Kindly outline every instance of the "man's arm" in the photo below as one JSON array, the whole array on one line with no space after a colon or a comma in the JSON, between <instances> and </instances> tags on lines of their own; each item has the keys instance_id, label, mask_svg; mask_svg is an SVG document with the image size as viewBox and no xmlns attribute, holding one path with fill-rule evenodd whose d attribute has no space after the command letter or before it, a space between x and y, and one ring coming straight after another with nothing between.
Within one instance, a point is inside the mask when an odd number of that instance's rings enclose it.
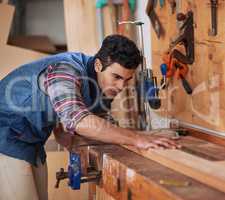
<instances>
[{"instance_id":1,"label":"man's arm","mask_svg":"<svg viewBox=\"0 0 225 200\"><path fill-rule=\"evenodd\" d=\"M59 63L53 67L49 66L46 73L45 82L45 89L50 98L53 108L56 112L62 124L64 131L72 133L77 133L83 136L93 139L105 142L117 144L121 144L132 145L137 147L146 149L151 148L174 148L178 147L175 142L166 138L159 138L138 134L137 132L122 128L116 126L105 120L90 113L83 102L82 96L80 92L80 87L82 83L79 79L80 73L71 66Z\"/></svg>"},{"instance_id":2,"label":"man's arm","mask_svg":"<svg viewBox=\"0 0 225 200\"><path fill-rule=\"evenodd\" d=\"M135 146L139 148L145 149L154 148L180 148L180 145L176 144L176 142L167 138L163 137L157 137L149 135L145 135L141 134L129 129L118 127L103 119L94 115L88 115L80 121L77 125L76 129L76 133L83 136L87 137L91 139L102 141L102 142L118 144L123 145L130 145Z\"/></svg>"}]
</instances>

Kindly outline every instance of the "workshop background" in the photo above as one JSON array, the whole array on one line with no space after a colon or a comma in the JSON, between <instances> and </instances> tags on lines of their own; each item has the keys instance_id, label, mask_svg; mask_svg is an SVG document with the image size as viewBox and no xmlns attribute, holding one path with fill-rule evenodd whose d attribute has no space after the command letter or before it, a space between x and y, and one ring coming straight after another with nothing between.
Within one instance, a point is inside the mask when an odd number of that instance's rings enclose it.
<instances>
[{"instance_id":1,"label":"workshop background","mask_svg":"<svg viewBox=\"0 0 225 200\"><path fill-rule=\"evenodd\" d=\"M158 86L164 79L168 79L167 88L158 94L162 104L160 109L148 109L149 113L150 129L169 127L171 123L180 123L187 127L201 128L221 136L225 136L225 11L225 0L220 0L216 8L216 21L212 16L212 1L208 0L196 1L198 0L174 1L178 4L174 8L171 1L156 1L154 15L149 10L151 6L148 0L118 1L108 1L84 0L2 0L0 4L0 79L19 65L50 55L66 51L80 51L92 55L96 53L104 37L110 34L119 33L127 36L134 40L141 49L141 44L139 32L139 27L132 24L118 25L118 21L143 21L144 54L146 58L146 66L152 69L158 80ZM68 153L63 147L56 143L53 136L48 141L46 145L48 157L49 183L49 200L68 199L89 199L88 192L91 188L86 184L82 184L81 191L74 191L69 188L66 181L62 181L58 189L54 188L56 182L55 173L60 168L67 168L68 160ZM113 109L112 114L120 126L130 128L139 128L139 117L136 109L127 111ZM135 91L126 88L116 97L111 108L117 108L123 98L127 96L127 101L123 102L128 108L138 103L133 99L129 99ZM160 66L165 62L169 67L173 60L179 66L171 69L171 74L163 76ZM96 199L110 199L105 192L97 187L96 194ZM185 63L179 64L179 58L173 59L175 45L178 52L184 56ZM176 44L176 36L187 31L188 37ZM193 22L187 21L188 29L182 29L181 22L189 18ZM220 186L216 183L220 191L224 191L225 177ZM185 14L176 18L176 14L181 12ZM131 85L136 80L131 80ZM164 2L163 6L159 2ZM155 24L150 22L154 20Z\"/></svg>"}]
</instances>

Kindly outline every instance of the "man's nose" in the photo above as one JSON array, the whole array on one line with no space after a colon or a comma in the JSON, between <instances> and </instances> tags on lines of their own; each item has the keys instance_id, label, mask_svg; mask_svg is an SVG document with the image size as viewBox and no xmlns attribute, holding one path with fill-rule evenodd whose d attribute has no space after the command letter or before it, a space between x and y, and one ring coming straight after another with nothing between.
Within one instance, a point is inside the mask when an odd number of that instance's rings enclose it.
<instances>
[{"instance_id":1,"label":"man's nose","mask_svg":"<svg viewBox=\"0 0 225 200\"><path fill-rule=\"evenodd\" d=\"M125 81L123 80L119 80L121 81L118 81L117 88L120 90L118 91L122 91L122 90L125 86Z\"/></svg>"}]
</instances>

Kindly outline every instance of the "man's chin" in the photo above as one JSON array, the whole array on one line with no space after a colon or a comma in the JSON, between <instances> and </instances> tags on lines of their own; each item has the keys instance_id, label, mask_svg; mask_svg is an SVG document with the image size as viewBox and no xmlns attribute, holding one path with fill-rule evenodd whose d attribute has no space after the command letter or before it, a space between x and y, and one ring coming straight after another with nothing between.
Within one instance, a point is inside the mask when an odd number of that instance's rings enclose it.
<instances>
[{"instance_id":1,"label":"man's chin","mask_svg":"<svg viewBox=\"0 0 225 200\"><path fill-rule=\"evenodd\" d=\"M113 93L109 92L108 93L104 93L104 95L105 95L107 99L114 99L117 95L117 93Z\"/></svg>"}]
</instances>

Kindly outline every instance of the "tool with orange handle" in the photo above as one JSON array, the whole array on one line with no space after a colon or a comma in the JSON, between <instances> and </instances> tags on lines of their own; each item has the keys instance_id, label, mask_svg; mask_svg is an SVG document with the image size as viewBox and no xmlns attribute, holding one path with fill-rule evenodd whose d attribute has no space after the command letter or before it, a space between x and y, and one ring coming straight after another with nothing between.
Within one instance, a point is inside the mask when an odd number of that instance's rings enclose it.
<instances>
[{"instance_id":1,"label":"tool with orange handle","mask_svg":"<svg viewBox=\"0 0 225 200\"><path fill-rule=\"evenodd\" d=\"M186 77L189 70L187 64L185 64L179 61L169 53L168 52L164 54L162 59L164 63L161 66L161 71L164 78L163 79L160 84L165 86L165 84L166 78L170 78L174 77L177 79L181 79L182 83L183 86L187 94L192 94L192 89L190 85L186 79L184 78Z\"/></svg>"}]
</instances>

